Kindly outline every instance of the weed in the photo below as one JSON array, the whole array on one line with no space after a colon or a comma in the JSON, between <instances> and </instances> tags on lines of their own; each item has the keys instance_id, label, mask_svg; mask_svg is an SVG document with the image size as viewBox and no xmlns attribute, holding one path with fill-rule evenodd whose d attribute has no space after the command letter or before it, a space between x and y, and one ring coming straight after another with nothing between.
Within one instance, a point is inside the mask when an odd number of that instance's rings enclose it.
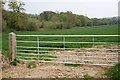
<instances>
[{"instance_id":1,"label":"weed","mask_svg":"<svg viewBox=\"0 0 120 80\"><path fill-rule=\"evenodd\" d=\"M93 78L88 74L86 74L82 77L84 77L84 80L91 80Z\"/></svg>"},{"instance_id":2,"label":"weed","mask_svg":"<svg viewBox=\"0 0 120 80\"><path fill-rule=\"evenodd\" d=\"M16 59L10 63L10 65L17 66L17 60Z\"/></svg>"},{"instance_id":3,"label":"weed","mask_svg":"<svg viewBox=\"0 0 120 80\"><path fill-rule=\"evenodd\" d=\"M27 64L27 68L32 69L32 68L36 68L38 66L33 62L31 62Z\"/></svg>"},{"instance_id":4,"label":"weed","mask_svg":"<svg viewBox=\"0 0 120 80\"><path fill-rule=\"evenodd\" d=\"M120 80L120 63L117 64L106 71L105 75L110 78L112 78L112 80Z\"/></svg>"}]
</instances>

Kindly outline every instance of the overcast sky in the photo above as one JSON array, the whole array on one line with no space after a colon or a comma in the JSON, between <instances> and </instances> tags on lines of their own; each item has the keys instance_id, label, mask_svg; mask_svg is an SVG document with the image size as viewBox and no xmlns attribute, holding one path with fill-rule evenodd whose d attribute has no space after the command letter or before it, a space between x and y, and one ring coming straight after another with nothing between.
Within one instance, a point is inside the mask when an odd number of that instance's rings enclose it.
<instances>
[{"instance_id":1,"label":"overcast sky","mask_svg":"<svg viewBox=\"0 0 120 80\"><path fill-rule=\"evenodd\" d=\"M73 13L82 15L86 15L91 18L97 17L98 18L108 17L117 16L118 14L118 1L120 0L30 0L32 1L28 0L24 0L26 5L23 7L25 8L27 13L36 14L38 14L44 11L50 11L48 10L55 11L64 12L69 11L73 12Z\"/></svg>"}]
</instances>

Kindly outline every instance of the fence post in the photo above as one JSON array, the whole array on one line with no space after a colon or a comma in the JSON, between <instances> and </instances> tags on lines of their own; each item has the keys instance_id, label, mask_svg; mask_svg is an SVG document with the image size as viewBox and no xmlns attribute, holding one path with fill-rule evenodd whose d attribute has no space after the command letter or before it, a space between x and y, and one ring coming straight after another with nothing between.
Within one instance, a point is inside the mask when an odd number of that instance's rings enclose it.
<instances>
[{"instance_id":1,"label":"fence post","mask_svg":"<svg viewBox=\"0 0 120 80\"><path fill-rule=\"evenodd\" d=\"M12 32L10 33L9 34L9 58L10 62L15 60L13 59L16 59L16 34Z\"/></svg>"}]
</instances>

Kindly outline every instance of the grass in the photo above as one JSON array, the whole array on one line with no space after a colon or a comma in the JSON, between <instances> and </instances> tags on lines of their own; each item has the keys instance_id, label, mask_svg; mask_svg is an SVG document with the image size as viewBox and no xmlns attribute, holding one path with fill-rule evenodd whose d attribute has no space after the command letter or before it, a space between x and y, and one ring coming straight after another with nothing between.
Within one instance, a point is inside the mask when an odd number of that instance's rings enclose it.
<instances>
[{"instance_id":1,"label":"grass","mask_svg":"<svg viewBox=\"0 0 120 80\"><path fill-rule=\"evenodd\" d=\"M51 61L53 59L58 57L54 56L47 55L45 56L41 56L40 59L47 61ZM51 59L50 60L50 58L51 58Z\"/></svg>"},{"instance_id":2,"label":"grass","mask_svg":"<svg viewBox=\"0 0 120 80\"><path fill-rule=\"evenodd\" d=\"M11 62L10 65L17 66L17 61L15 60Z\"/></svg>"},{"instance_id":3,"label":"grass","mask_svg":"<svg viewBox=\"0 0 120 80\"><path fill-rule=\"evenodd\" d=\"M29 60L39 60L37 59L41 60L50 61L55 58L58 58L56 56L52 56L47 53L44 54L46 55L40 55L38 59L38 55L34 55L36 53L27 53L25 54L17 54L17 58L19 59L20 57L20 59ZM33 55L29 55L30 54L31 54Z\"/></svg>"},{"instance_id":4,"label":"grass","mask_svg":"<svg viewBox=\"0 0 120 80\"><path fill-rule=\"evenodd\" d=\"M82 77L84 77L84 80L92 80L93 77L88 74L86 74Z\"/></svg>"},{"instance_id":5,"label":"grass","mask_svg":"<svg viewBox=\"0 0 120 80\"><path fill-rule=\"evenodd\" d=\"M120 63L117 64L106 71L105 75L107 75L107 77L112 79L113 80L120 80Z\"/></svg>"},{"instance_id":6,"label":"grass","mask_svg":"<svg viewBox=\"0 0 120 80\"><path fill-rule=\"evenodd\" d=\"M86 27L75 27L71 29L61 29L53 30L49 29L47 30L31 31L18 31L14 32L17 34L21 34L36 35L41 35L39 34L47 35L51 34L52 35L62 35L60 34L69 35L67 34L72 35L94 35L92 34L97 35L101 35L99 34L103 35L101 34L108 35L106 34L117 35L118 33L118 26L116 25L102 25L102 26ZM3 54L8 57L9 52L8 49L8 36L9 32L3 32L2 37L2 46ZM92 37L83 38L79 37L75 37L77 38L66 38L66 41L82 41L80 42L87 41L92 41ZM63 41L63 38L57 37L40 37L40 40L43 41ZM97 42L104 41L112 41L117 42L118 40L118 38L109 37L105 37L103 38L95 38L95 41L99 41ZM68 48L71 47L92 47L92 44L67 44L64 46ZM45 44L46 43L42 44L41 42L40 46L47 47L60 47L60 48L64 47L63 44L49 44L51 43L47 44L49 43ZM17 40L30 40L35 41L38 39L35 37L17 37ZM32 46L36 47L38 45L34 43L17 43L18 46L30 46L34 47ZM24 48L21 48L21 50L24 50ZM35 50L37 49L33 49L31 50ZM41 50L43 50L42 48Z\"/></svg>"}]
</instances>

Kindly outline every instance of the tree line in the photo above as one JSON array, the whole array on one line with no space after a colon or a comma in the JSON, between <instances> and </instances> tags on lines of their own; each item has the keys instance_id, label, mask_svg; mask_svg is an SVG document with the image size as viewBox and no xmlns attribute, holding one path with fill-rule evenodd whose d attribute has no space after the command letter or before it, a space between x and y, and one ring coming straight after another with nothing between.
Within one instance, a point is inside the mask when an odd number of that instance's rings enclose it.
<instances>
[{"instance_id":1,"label":"tree line","mask_svg":"<svg viewBox=\"0 0 120 80\"><path fill-rule=\"evenodd\" d=\"M19 0L9 0L8 2L2 1L0 2L1 4L0 8L2 9L2 30L5 31L13 30L14 32L14 30L19 31L29 31L38 30L42 28L47 29L68 29L74 27L81 27L92 26L90 27L95 26L104 25L117 24L117 17L107 18L90 18L86 16L75 14L73 14L73 13L69 11L65 12L60 12L56 11L58 12L48 11L44 11L38 15L30 14L26 14L25 11L25 7L24 9L25 3ZM8 4L9 10L5 10L4 7L4 6L7 2Z\"/></svg>"},{"instance_id":2,"label":"tree line","mask_svg":"<svg viewBox=\"0 0 120 80\"><path fill-rule=\"evenodd\" d=\"M24 10L25 12L24 6L25 6L24 2L23 2L19 0L9 0L8 2L4 1L1 1L1 6L0 7L2 10L2 31L16 31L14 30L19 31L24 31L22 30L28 31L37 30L35 24L36 26L36 22L31 20L29 20L29 18L28 14L25 13ZM4 6L7 2L7 6L9 7L9 10L5 10L4 7Z\"/></svg>"}]
</instances>

